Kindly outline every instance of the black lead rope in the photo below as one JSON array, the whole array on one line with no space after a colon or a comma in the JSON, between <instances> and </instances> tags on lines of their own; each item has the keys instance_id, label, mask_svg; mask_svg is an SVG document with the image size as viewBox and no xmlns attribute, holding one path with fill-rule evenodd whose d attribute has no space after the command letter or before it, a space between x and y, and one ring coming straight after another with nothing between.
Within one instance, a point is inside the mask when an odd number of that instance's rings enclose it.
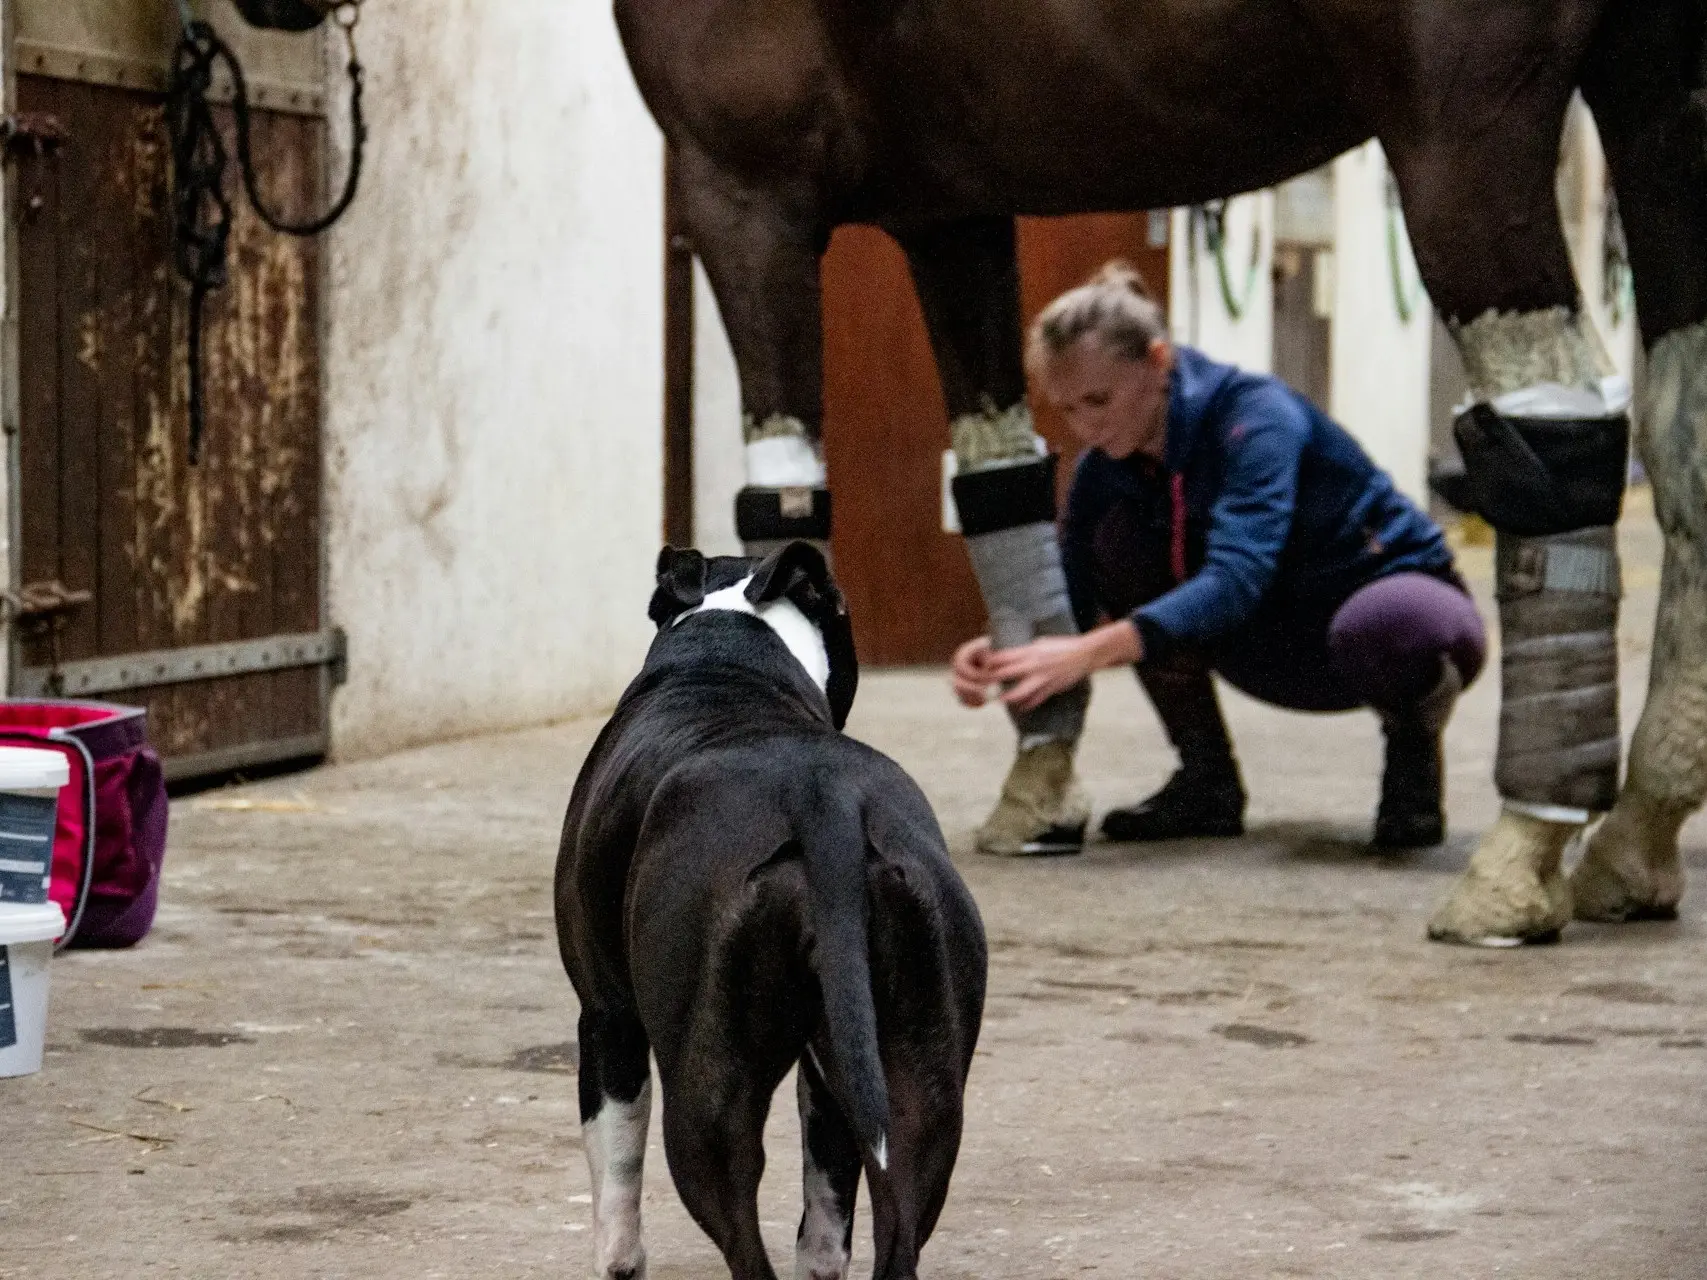
<instances>
[{"instance_id":1,"label":"black lead rope","mask_svg":"<svg viewBox=\"0 0 1707 1280\"><path fill-rule=\"evenodd\" d=\"M359 9L352 3L340 9L338 21L349 47L351 161L343 193L325 214L304 223L291 222L269 210L261 195L252 155L250 106L246 79L236 55L206 21L186 21L175 56L167 104L174 178L174 256L177 273L189 284L188 351L189 462L199 464L205 425L204 366L204 315L207 296L228 283L228 255L232 208L224 186L229 154L215 121L210 99L216 67L223 62L231 78L237 153L242 184L259 219L274 232L306 238L327 230L347 212L357 195L367 134L363 105L364 71L356 52L354 31Z\"/></svg>"}]
</instances>

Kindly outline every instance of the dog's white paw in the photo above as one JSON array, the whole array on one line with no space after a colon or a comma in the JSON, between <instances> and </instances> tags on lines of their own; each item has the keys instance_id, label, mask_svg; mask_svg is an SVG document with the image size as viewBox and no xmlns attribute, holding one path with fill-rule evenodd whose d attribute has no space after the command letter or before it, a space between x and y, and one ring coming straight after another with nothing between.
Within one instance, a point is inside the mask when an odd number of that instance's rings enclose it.
<instances>
[{"instance_id":1,"label":"dog's white paw","mask_svg":"<svg viewBox=\"0 0 1707 1280\"><path fill-rule=\"evenodd\" d=\"M647 1280L648 1271L646 1258L644 1252L638 1251L621 1260L602 1265L594 1273L594 1280Z\"/></svg>"},{"instance_id":2,"label":"dog's white paw","mask_svg":"<svg viewBox=\"0 0 1707 1280\"><path fill-rule=\"evenodd\" d=\"M806 1232L798 1239L794 1280L846 1280L851 1262L849 1251L842 1246L842 1230L840 1224L836 1224L835 1234L809 1226Z\"/></svg>"}]
</instances>

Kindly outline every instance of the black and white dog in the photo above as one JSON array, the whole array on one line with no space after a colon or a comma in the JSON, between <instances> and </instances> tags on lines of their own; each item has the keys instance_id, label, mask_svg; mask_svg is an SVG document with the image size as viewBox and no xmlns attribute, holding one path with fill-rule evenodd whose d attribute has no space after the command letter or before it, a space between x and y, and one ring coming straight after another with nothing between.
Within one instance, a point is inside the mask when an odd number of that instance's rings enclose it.
<instances>
[{"instance_id":1,"label":"black and white dog","mask_svg":"<svg viewBox=\"0 0 1707 1280\"><path fill-rule=\"evenodd\" d=\"M841 734L858 676L847 610L817 549L794 542L762 561L665 549L650 610L660 634L584 764L570 802L555 876L561 957L581 1001L579 1102L593 1191L597 1277L608 1280L646 1276L640 1225L641 1172L650 1112L649 1048L659 1061L667 1163L687 1209L721 1249L736 1280L775 1280L761 1237L756 1195L765 1161L761 1137L774 1090L795 1064L804 1137L805 1207L797 1241L796 1280L842 1280L848 1270L856 1189L863 1170L870 1185L876 1250L874 1280L910 1278L943 1204L960 1142L964 1087L981 1020L988 960L981 921L922 792L893 761Z\"/></svg>"}]
</instances>

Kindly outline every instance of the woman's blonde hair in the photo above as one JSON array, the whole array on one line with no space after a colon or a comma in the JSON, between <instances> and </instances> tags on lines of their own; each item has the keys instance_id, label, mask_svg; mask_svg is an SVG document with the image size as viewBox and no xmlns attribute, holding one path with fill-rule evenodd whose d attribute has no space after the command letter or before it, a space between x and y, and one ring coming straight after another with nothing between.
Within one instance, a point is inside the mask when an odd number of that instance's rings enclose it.
<instances>
[{"instance_id":1,"label":"woman's blonde hair","mask_svg":"<svg viewBox=\"0 0 1707 1280\"><path fill-rule=\"evenodd\" d=\"M1145 358L1154 342L1167 336L1165 318L1142 275L1129 261L1115 260L1104 265L1089 280L1058 297L1041 312L1030 329L1026 355L1027 366L1036 373L1086 335L1094 334L1115 354L1130 361Z\"/></svg>"}]
</instances>

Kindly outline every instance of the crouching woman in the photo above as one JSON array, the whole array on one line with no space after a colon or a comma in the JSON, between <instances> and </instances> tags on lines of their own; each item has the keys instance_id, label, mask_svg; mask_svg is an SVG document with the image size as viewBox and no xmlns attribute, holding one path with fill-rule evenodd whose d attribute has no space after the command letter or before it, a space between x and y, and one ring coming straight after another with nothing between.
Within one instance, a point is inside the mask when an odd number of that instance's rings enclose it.
<instances>
[{"instance_id":1,"label":"crouching woman","mask_svg":"<svg viewBox=\"0 0 1707 1280\"><path fill-rule=\"evenodd\" d=\"M1210 673L1263 702L1306 713L1373 709L1385 732L1385 764L1373 843L1384 850L1428 846L1444 839L1441 735L1457 696L1478 674L1486 657L1483 625L1438 526L1402 494L1345 430L1276 378L1249 374L1168 341L1161 311L1133 269L1115 263L1047 307L1029 333L1028 368L1037 386L1085 446L1074 477L1063 528L1064 565L1081 636L1053 638L998 652L982 637L960 647L952 667L956 693L967 706L981 705L994 684L1010 706L1026 710L1105 667L1132 663L1180 759L1172 779L1146 801L1108 813L1102 829L1111 840L1135 841L1241 834L1246 797Z\"/></svg>"}]
</instances>

